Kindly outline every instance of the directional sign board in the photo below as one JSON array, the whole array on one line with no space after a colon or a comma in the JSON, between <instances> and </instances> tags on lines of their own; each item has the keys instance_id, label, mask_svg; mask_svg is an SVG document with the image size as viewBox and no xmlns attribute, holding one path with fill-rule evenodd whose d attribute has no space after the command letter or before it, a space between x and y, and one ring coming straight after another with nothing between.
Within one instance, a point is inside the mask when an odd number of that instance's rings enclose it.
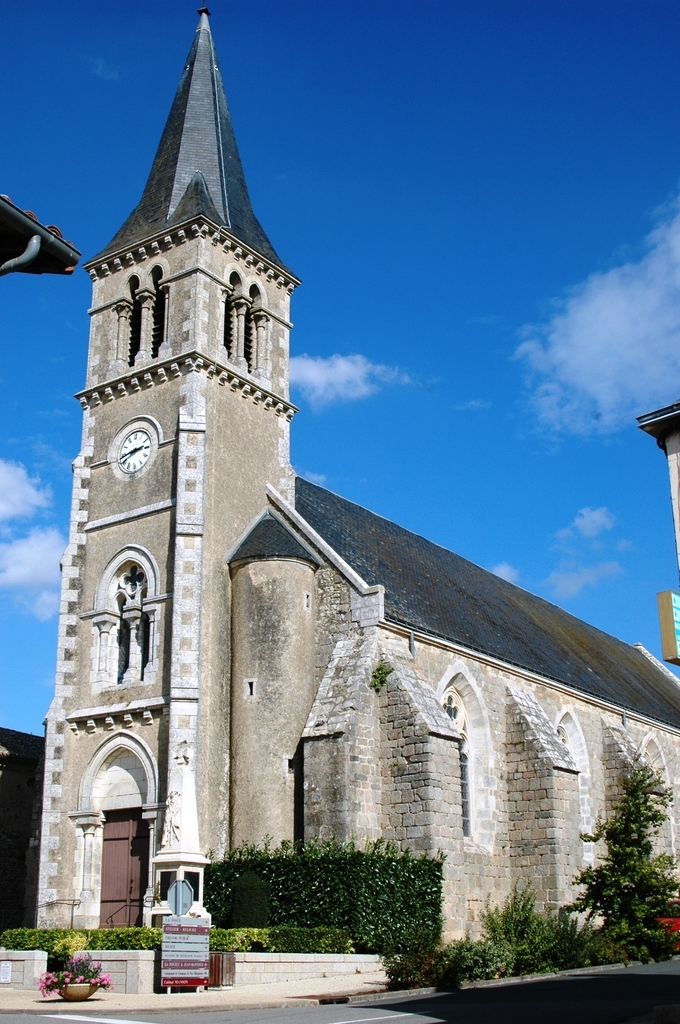
<instances>
[{"instance_id":1,"label":"directional sign board","mask_svg":"<svg viewBox=\"0 0 680 1024\"><path fill-rule=\"evenodd\" d=\"M209 979L209 955L210 921L206 918L171 916L164 919L161 961L161 987L178 987L185 988L207 986Z\"/></svg>"}]
</instances>

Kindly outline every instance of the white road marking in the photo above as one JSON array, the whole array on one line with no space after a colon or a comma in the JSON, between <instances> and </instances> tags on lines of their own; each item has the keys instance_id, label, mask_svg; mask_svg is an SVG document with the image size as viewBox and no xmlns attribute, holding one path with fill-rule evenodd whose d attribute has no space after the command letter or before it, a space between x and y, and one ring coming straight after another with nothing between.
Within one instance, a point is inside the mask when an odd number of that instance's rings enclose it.
<instances>
[{"instance_id":1,"label":"white road marking","mask_svg":"<svg viewBox=\"0 0 680 1024\"><path fill-rule=\"evenodd\" d=\"M415 1016L413 1013L390 1013L392 1014L378 1016L374 1016L363 1018L354 1018L350 1020L342 1021L335 1021L329 1023L331 1024L361 1024L361 1022L369 1022L381 1020L391 1020L404 1017Z\"/></svg>"},{"instance_id":2,"label":"white road marking","mask_svg":"<svg viewBox=\"0 0 680 1024\"><path fill-rule=\"evenodd\" d=\"M85 1022L93 1022L93 1024L149 1024L149 1022L132 1021L128 1019L101 1017L99 1016L95 1017L80 1015L61 1013L52 1015L42 1015L51 1019L62 1019ZM329 1023L331 1024L364 1024L364 1022L370 1022L384 1020L392 1020L416 1015L412 1013L391 1013L386 1015L374 1016L363 1018L354 1018L344 1021L335 1021Z\"/></svg>"},{"instance_id":3,"label":"white road marking","mask_svg":"<svg viewBox=\"0 0 680 1024\"><path fill-rule=\"evenodd\" d=\"M149 1022L134 1021L127 1019L111 1018L99 1016L95 1017L63 1013L52 1015L43 1015L51 1019L64 1019L76 1021L95 1022L100 1022L100 1024L149 1024Z\"/></svg>"}]
</instances>

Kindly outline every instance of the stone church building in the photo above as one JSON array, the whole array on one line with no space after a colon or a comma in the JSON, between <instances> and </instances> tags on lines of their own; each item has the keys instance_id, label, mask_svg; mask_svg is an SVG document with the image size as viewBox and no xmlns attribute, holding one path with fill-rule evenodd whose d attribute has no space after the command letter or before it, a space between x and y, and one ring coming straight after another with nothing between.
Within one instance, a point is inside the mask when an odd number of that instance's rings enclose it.
<instances>
[{"instance_id":1,"label":"stone church building","mask_svg":"<svg viewBox=\"0 0 680 1024\"><path fill-rule=\"evenodd\" d=\"M187 876L199 907L205 853L218 857L235 844L323 837L388 839L417 853L444 851L446 933L474 931L486 897L501 901L516 881L532 881L542 906L557 907L571 900L573 875L595 855L579 836L617 800L622 770L642 755L675 786L680 748L680 687L675 677L643 649L632 647L456 555L294 474L290 460L289 340L291 295L300 282L279 258L251 207L205 8L142 197L114 238L86 266L94 283L86 386L77 396L83 408L82 446L75 463L70 535L63 566L56 691L48 716L38 909L40 926L135 925L167 911L168 884ZM674 852L678 810L675 806L662 843Z\"/></svg>"}]
</instances>

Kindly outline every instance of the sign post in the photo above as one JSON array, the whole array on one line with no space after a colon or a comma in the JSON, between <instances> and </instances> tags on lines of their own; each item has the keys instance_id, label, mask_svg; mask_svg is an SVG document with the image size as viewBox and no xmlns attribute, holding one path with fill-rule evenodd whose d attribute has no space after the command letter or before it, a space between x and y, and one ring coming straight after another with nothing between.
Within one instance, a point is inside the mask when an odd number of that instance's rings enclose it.
<instances>
[{"instance_id":1,"label":"sign post","mask_svg":"<svg viewBox=\"0 0 680 1024\"><path fill-rule=\"evenodd\" d=\"M170 992L171 988L198 988L207 987L209 980L209 959L210 919L175 915L164 918L161 963L161 985ZM181 895L181 886L177 895Z\"/></svg>"}]
</instances>

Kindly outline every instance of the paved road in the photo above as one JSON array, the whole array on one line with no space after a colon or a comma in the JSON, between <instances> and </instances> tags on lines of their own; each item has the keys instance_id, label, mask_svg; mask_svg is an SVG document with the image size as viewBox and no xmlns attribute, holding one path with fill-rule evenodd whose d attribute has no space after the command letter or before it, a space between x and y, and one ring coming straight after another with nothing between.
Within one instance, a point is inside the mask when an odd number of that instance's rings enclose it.
<instances>
[{"instance_id":1,"label":"paved road","mask_svg":"<svg viewBox=\"0 0 680 1024\"><path fill-rule=\"evenodd\" d=\"M190 1024L192 1019L199 1015L208 1024L360 1024L389 1024L393 1021L397 1024L615 1024L651 1011L654 1005L673 1003L680 1005L680 960L594 975L480 989L399 1000L386 998L383 1002L360 1005L333 1005L287 1009L220 1011L196 1011L160 1013L120 1014L110 1018L102 1014L81 1012L2 1014L2 1024L44 1024L50 1019L85 1024Z\"/></svg>"}]
</instances>

